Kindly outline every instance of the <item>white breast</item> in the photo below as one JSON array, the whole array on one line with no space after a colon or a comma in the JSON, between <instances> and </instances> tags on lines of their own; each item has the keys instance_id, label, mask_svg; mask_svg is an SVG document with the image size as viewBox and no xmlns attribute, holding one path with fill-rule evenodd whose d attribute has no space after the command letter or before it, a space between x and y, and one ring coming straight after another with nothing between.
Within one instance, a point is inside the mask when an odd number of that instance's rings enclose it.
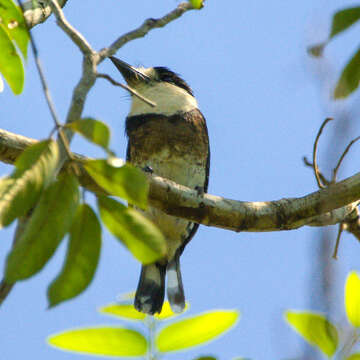
<instances>
[{"instance_id":1,"label":"white breast","mask_svg":"<svg viewBox=\"0 0 360 360\"><path fill-rule=\"evenodd\" d=\"M171 179L182 185L188 186L193 189L197 186L199 187L203 187L205 182L206 172L205 167L199 165L191 158L191 154L183 157L177 157L171 156L171 152L165 147L162 151L142 165L143 167L147 165L153 169L154 173L160 176ZM145 214L150 219L156 224L165 236L167 244L167 259L171 261L176 251L181 245L187 237L192 227L189 221L183 219L170 216L155 208L149 207Z\"/></svg>"},{"instance_id":2,"label":"white breast","mask_svg":"<svg viewBox=\"0 0 360 360\"><path fill-rule=\"evenodd\" d=\"M136 91L156 104L156 106L152 107L140 99L134 96L132 98L132 103L129 115L130 116L152 113L167 115L172 115L180 111L187 112L198 108L197 100L183 89L166 82L159 82L150 86L146 84L141 87L137 87Z\"/></svg>"}]
</instances>

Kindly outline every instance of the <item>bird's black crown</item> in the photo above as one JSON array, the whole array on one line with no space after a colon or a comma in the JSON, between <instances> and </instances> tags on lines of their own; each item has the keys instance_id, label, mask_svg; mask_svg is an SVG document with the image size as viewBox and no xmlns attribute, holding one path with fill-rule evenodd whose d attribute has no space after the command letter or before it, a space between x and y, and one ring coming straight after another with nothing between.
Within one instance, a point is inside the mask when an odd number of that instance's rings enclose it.
<instances>
[{"instance_id":1,"label":"bird's black crown","mask_svg":"<svg viewBox=\"0 0 360 360\"><path fill-rule=\"evenodd\" d=\"M188 84L177 74L173 72L166 67L154 67L155 72L156 71L158 78L159 81L164 81L170 83L179 87L183 89L187 92L192 96L194 96L192 90Z\"/></svg>"}]
</instances>

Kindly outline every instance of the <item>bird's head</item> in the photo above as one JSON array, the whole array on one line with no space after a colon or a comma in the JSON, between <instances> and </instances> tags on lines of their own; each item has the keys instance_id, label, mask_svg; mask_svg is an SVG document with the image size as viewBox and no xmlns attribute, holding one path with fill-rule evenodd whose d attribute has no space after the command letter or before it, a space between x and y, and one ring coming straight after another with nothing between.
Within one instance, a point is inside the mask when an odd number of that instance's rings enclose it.
<instances>
[{"instance_id":1,"label":"bird's head","mask_svg":"<svg viewBox=\"0 0 360 360\"><path fill-rule=\"evenodd\" d=\"M114 57L110 57L110 59L121 73L128 85L142 95L156 104L156 106L152 107L133 95L131 105L130 116L151 113L160 113L166 115L172 115L179 112L185 112L190 111L198 107L196 99L194 98L192 90L186 82L177 74L165 67L136 68Z\"/></svg>"}]
</instances>

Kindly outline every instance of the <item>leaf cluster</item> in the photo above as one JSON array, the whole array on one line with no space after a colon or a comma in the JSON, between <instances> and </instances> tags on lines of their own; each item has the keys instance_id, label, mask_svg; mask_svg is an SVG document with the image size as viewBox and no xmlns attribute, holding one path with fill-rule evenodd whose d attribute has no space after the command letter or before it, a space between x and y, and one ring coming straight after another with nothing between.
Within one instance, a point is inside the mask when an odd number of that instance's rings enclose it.
<instances>
[{"instance_id":1,"label":"leaf cluster","mask_svg":"<svg viewBox=\"0 0 360 360\"><path fill-rule=\"evenodd\" d=\"M58 174L59 148L58 143L51 139L42 141L27 148L16 161L13 174L0 179L0 228L8 226L17 219L25 224L23 230L18 234L6 261L5 276L6 283L11 284L28 278L39 272L49 261L64 238L68 235L68 246L62 270L48 288L49 305L54 306L78 295L88 287L96 271L101 249L101 220L111 233L141 262L145 264L151 263L164 256L166 249L164 238L158 228L133 206L143 209L147 208L148 184L142 171L114 157L113 152L109 149L110 131L107 125L98 120L87 118L73 122L69 127L93 143L102 147L108 155L106 159L84 160L84 167L93 180L109 195L97 194L97 212L80 197L80 191L76 173L76 163L68 167L69 171ZM126 200L132 206L127 206L116 197Z\"/></svg>"},{"instance_id":2,"label":"leaf cluster","mask_svg":"<svg viewBox=\"0 0 360 360\"><path fill-rule=\"evenodd\" d=\"M1 51L0 60L0 72L8 83L14 94L21 94L24 84L24 69L20 53L25 61L27 58L27 48L29 40L29 36L24 18L21 9L11 0L0 0L0 47ZM0 89L2 89L2 81L0 76Z\"/></svg>"},{"instance_id":3,"label":"leaf cluster","mask_svg":"<svg viewBox=\"0 0 360 360\"><path fill-rule=\"evenodd\" d=\"M132 305L125 303L115 303L99 308L100 312L117 318L140 322L147 331L147 337L142 330L134 330L133 326L125 327L103 326L71 330L50 336L48 340L49 344L59 349L95 355L102 355L122 357L127 357L131 356L140 357L146 356L151 359L156 359L161 355L177 351L183 351L193 347L198 346L213 340L226 332L235 325L239 316L238 312L234 310L215 310L193 316L164 325L164 322L177 316L170 308L169 302L165 302L161 313L152 317L139 312ZM212 357L202 357L198 359L215 359Z\"/></svg>"},{"instance_id":4,"label":"leaf cluster","mask_svg":"<svg viewBox=\"0 0 360 360\"><path fill-rule=\"evenodd\" d=\"M332 20L331 30L327 41L316 45L309 48L309 52L314 56L317 57L321 56L326 45L334 38L355 24L360 20L360 7L352 7L343 9L335 13ZM347 97L358 88L360 80L360 49L358 49L344 68L336 85L333 95L335 99L339 99Z\"/></svg>"},{"instance_id":5,"label":"leaf cluster","mask_svg":"<svg viewBox=\"0 0 360 360\"><path fill-rule=\"evenodd\" d=\"M317 348L328 358L337 358L345 360L360 360L360 352L353 353L349 355L346 344L339 346L339 332L336 326L328 319L323 315L318 313L306 311L286 311L285 316L287 321L308 343ZM353 270L348 276L346 281L344 299L347 318L352 327L351 344L350 348L359 341L360 337L360 276Z\"/></svg>"}]
</instances>

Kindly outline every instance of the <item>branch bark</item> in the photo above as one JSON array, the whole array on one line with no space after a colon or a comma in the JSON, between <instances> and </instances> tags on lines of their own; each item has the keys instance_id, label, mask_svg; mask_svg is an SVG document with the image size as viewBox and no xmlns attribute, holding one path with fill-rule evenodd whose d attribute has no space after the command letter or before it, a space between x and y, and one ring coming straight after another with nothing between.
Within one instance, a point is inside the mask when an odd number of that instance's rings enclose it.
<instances>
[{"instance_id":1,"label":"branch bark","mask_svg":"<svg viewBox=\"0 0 360 360\"><path fill-rule=\"evenodd\" d=\"M50 7L47 3L47 1L41 0L37 0L35 7L33 6L33 2L34 1L30 0L26 2L25 1L24 5L24 16L26 21L29 28L31 28L37 25L46 21L48 17L53 13ZM64 7L68 0L56 0L61 8Z\"/></svg>"},{"instance_id":2,"label":"branch bark","mask_svg":"<svg viewBox=\"0 0 360 360\"><path fill-rule=\"evenodd\" d=\"M232 200L209 194L200 195L194 190L155 175L147 175L150 186L149 200L150 204L168 214L186 219L209 226L213 226L234 231L263 232L296 229L304 225L317 226L331 225L341 222L357 222L357 207L360 196L360 173L357 174L342 181L320 190L298 198L286 198L278 200L262 202L248 202ZM36 142L36 140L17 135L0 129L0 160L11 165L26 147ZM86 158L79 155L75 155L79 162L80 173L79 178L81 185L91 191L105 193L102 189L97 185L81 166L81 162ZM69 165L65 163L65 167Z\"/></svg>"}]
</instances>

